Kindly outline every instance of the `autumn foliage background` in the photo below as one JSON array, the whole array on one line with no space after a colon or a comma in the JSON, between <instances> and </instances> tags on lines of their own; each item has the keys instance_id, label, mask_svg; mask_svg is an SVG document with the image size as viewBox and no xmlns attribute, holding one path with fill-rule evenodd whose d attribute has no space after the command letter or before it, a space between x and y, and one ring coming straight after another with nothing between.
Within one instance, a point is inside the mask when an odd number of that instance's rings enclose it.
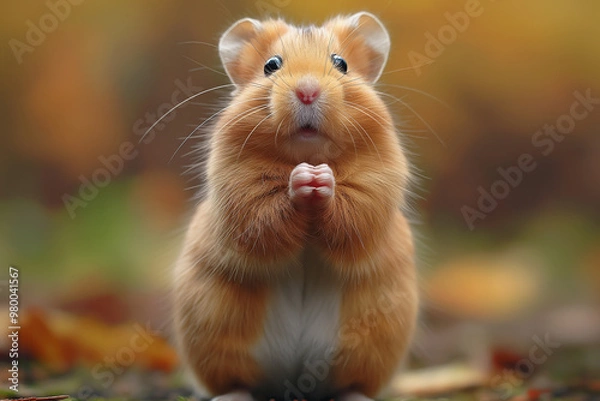
<instances>
[{"instance_id":1,"label":"autumn foliage background","mask_svg":"<svg viewBox=\"0 0 600 401\"><path fill-rule=\"evenodd\" d=\"M278 14L296 23L319 23L332 15L367 10L379 16L390 31L393 49L379 89L398 98L390 103L419 172L414 201L423 294L423 333L417 337L425 342L457 324L480 328L485 345L501 343L528 349L532 335L549 333L561 341L598 343L600 336L600 165L600 23L600 3L581 0L382 1L214 0L66 2L16 1L0 15L3 49L0 70L2 141L0 148L0 259L3 280L10 264L20 269L21 313L37 329L47 334L23 340L29 354L60 372L100 360L130 338L130 333L119 337L112 331L140 322L158 333L156 339L168 338L169 316L168 305L169 267L175 258L197 183L193 174L183 174L190 163L194 138L178 149L184 137L211 112L216 100L228 91L212 91L177 109L140 143L141 135L160 115L190 94L226 83L215 46L221 33L238 18ZM501 172L517 166L522 155L529 155L528 171L483 213L469 223L464 210L476 210L482 193L503 187ZM582 95L597 99L574 124L560 142L538 133L544 126L567 122L573 105ZM27 44L28 21L38 27L55 3L68 4L63 18L34 46ZM165 342L154 361L136 357L135 363L153 369L174 370L177 361ZM420 364L443 363L470 347L446 347L455 351L421 352ZM116 343L109 345L100 338L86 343L76 330L104 333ZM450 21L468 10L476 10L458 30ZM16 55L14 39L30 47ZM461 344L460 334L453 334L449 343Z\"/></svg>"}]
</instances>

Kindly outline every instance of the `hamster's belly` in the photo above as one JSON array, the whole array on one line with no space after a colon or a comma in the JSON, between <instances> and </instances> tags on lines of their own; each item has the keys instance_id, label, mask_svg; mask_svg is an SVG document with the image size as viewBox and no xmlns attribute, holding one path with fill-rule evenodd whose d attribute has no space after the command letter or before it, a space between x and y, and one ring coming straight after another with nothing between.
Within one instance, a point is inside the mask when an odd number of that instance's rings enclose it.
<instances>
[{"instance_id":1,"label":"hamster's belly","mask_svg":"<svg viewBox=\"0 0 600 401\"><path fill-rule=\"evenodd\" d=\"M330 371L332 357L337 345L339 326L341 295L338 283L328 274L330 270L315 253L307 250L302 260L302 266L290 266L290 274L281 280L274 286L264 327L264 334L253 350L254 357L265 374L265 383L257 390L262 395L279 399L318 399L332 394Z\"/></svg>"}]
</instances>

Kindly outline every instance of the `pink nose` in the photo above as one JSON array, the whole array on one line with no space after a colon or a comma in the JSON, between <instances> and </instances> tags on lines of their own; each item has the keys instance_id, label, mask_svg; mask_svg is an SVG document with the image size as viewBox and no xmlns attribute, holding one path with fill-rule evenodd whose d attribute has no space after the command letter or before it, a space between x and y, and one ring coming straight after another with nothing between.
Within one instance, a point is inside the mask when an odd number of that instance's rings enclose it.
<instances>
[{"instance_id":1,"label":"pink nose","mask_svg":"<svg viewBox=\"0 0 600 401\"><path fill-rule=\"evenodd\" d=\"M317 83L305 83L299 85L296 89L296 94L299 100L303 103L307 105L312 104L318 97L320 93L320 90Z\"/></svg>"}]
</instances>

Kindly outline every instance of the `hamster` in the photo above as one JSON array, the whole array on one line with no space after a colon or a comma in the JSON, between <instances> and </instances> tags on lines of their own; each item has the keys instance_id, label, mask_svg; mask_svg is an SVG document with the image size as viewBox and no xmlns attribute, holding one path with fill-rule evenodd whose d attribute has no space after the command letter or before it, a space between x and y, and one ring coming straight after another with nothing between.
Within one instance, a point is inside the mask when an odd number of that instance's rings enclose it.
<instances>
[{"instance_id":1,"label":"hamster","mask_svg":"<svg viewBox=\"0 0 600 401\"><path fill-rule=\"evenodd\" d=\"M387 384L403 358L415 327L418 299L411 230L403 211L410 177L409 166L391 116L374 86L385 65L390 47L390 35L374 15L362 12L331 19L321 26L295 27L278 18L262 21L247 18L238 21L221 36L218 48L223 67L235 87L229 103L221 112L211 131L206 170L206 193L195 212L174 271L174 324L179 354L192 377L199 395L222 401L280 400L315 400L364 401L377 396Z\"/></svg>"}]
</instances>

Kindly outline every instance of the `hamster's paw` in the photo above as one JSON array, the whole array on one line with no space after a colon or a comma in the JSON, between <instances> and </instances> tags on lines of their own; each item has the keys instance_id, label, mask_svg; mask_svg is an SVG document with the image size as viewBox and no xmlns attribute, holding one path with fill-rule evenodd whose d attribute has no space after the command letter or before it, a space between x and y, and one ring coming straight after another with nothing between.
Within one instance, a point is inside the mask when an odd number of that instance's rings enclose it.
<instances>
[{"instance_id":1,"label":"hamster's paw","mask_svg":"<svg viewBox=\"0 0 600 401\"><path fill-rule=\"evenodd\" d=\"M361 393L357 392L348 392L341 394L338 398L337 396L336 401L375 401Z\"/></svg>"},{"instance_id":2,"label":"hamster's paw","mask_svg":"<svg viewBox=\"0 0 600 401\"><path fill-rule=\"evenodd\" d=\"M235 391L221 395L215 397L210 400L212 401L254 401L252 395L247 391L241 390L237 390L239 391Z\"/></svg>"},{"instance_id":3,"label":"hamster's paw","mask_svg":"<svg viewBox=\"0 0 600 401\"><path fill-rule=\"evenodd\" d=\"M326 164L322 164L315 166L305 163L301 163L294 168L290 176L289 189L290 198L296 203L302 204L321 203L332 198L334 194L335 181L333 173L330 167Z\"/></svg>"}]
</instances>

